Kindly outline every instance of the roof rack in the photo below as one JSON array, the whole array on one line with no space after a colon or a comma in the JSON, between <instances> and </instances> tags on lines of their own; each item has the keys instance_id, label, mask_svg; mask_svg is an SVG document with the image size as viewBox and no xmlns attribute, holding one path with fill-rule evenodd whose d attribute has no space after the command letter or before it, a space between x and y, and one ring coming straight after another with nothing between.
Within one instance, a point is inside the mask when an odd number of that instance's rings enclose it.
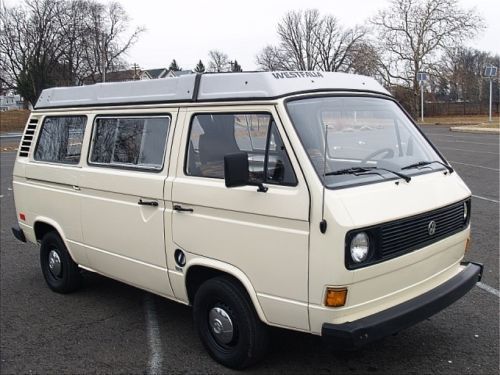
<instances>
[{"instance_id":1,"label":"roof rack","mask_svg":"<svg viewBox=\"0 0 500 375\"><path fill-rule=\"evenodd\" d=\"M178 77L155 79L149 80L106 83L100 83L84 86L50 88L43 91L35 106L36 109L51 108L114 105L186 102L250 100L274 99L297 93L328 91L354 91L373 92L386 95L390 95L381 85L372 78L364 76L341 73L310 71L278 71L274 72L209 73L205 74L191 74Z\"/></svg>"}]
</instances>

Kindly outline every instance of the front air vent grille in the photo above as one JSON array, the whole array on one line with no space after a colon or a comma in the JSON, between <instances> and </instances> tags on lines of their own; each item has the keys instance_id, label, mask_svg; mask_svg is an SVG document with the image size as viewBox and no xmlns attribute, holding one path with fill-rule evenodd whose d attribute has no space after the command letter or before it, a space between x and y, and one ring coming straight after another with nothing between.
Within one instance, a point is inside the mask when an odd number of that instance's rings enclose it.
<instances>
[{"instance_id":1,"label":"front air vent grille","mask_svg":"<svg viewBox=\"0 0 500 375\"><path fill-rule=\"evenodd\" d=\"M22 139L19 150L19 156L22 157L28 157L34 137L34 136L38 122L38 119L35 118L31 118L25 130L25 132Z\"/></svg>"}]
</instances>

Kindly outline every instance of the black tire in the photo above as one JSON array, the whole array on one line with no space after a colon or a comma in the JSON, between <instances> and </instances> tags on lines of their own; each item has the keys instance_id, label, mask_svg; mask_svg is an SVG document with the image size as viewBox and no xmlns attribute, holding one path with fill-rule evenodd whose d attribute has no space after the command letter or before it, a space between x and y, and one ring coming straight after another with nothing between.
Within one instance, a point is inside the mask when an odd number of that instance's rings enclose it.
<instances>
[{"instance_id":1,"label":"black tire","mask_svg":"<svg viewBox=\"0 0 500 375\"><path fill-rule=\"evenodd\" d=\"M223 365L235 369L242 369L256 363L266 354L269 343L268 327L260 321L244 288L229 277L215 277L202 284L196 293L194 300L193 312L195 324L201 341L213 359ZM233 326L233 334L230 343L221 343L209 322L209 315L213 308L221 308L228 314Z\"/></svg>"},{"instance_id":2,"label":"black tire","mask_svg":"<svg viewBox=\"0 0 500 375\"><path fill-rule=\"evenodd\" d=\"M58 293L69 293L76 290L81 286L82 278L78 265L73 261L64 243L60 237L56 232L49 232L42 239L40 250L40 259L42 272L46 282L50 289ZM52 252L52 258L57 258L58 256L60 267L49 267L49 256L50 258Z\"/></svg>"}]
</instances>

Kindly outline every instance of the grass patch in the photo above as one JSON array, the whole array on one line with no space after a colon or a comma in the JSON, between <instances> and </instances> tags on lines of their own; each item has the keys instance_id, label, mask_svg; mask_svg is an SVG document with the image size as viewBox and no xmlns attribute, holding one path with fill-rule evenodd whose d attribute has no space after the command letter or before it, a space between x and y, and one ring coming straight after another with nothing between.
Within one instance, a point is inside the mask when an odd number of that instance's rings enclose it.
<instances>
[{"instance_id":1,"label":"grass patch","mask_svg":"<svg viewBox=\"0 0 500 375\"><path fill-rule=\"evenodd\" d=\"M424 122L418 121L418 124L423 125L445 125L452 126L481 125L481 127L495 128L499 128L500 122L500 116L493 116L491 124L488 121L488 116L482 115L470 115L468 116L442 116L430 117L424 118Z\"/></svg>"},{"instance_id":2,"label":"grass patch","mask_svg":"<svg viewBox=\"0 0 500 375\"><path fill-rule=\"evenodd\" d=\"M0 111L0 132L21 132L23 131L30 114L30 110L11 110L7 111Z\"/></svg>"}]
</instances>

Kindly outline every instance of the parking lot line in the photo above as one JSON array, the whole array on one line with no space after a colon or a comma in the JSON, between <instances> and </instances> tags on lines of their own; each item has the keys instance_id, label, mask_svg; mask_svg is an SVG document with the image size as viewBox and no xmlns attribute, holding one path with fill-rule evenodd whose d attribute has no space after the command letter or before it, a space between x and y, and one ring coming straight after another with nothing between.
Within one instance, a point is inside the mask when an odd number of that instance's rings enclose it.
<instances>
[{"instance_id":1,"label":"parking lot line","mask_svg":"<svg viewBox=\"0 0 500 375\"><path fill-rule=\"evenodd\" d=\"M471 164L460 162L449 160L447 160L451 163L457 164L474 167L475 168L480 168L495 171L500 172L500 170L495 168L488 167L472 164Z\"/></svg>"},{"instance_id":2,"label":"parking lot line","mask_svg":"<svg viewBox=\"0 0 500 375\"><path fill-rule=\"evenodd\" d=\"M492 154L497 155L500 153L496 152L480 151L473 150L461 149L460 149L444 147L439 147L439 149L456 150L456 151L469 152L475 153Z\"/></svg>"},{"instance_id":3,"label":"parking lot line","mask_svg":"<svg viewBox=\"0 0 500 375\"><path fill-rule=\"evenodd\" d=\"M433 141L437 142L456 143L463 143L481 145L486 145L497 146L498 148L498 144L496 143L491 143L475 142L460 140L445 140L433 139ZM438 137L433 137L436 138Z\"/></svg>"},{"instance_id":4,"label":"parking lot line","mask_svg":"<svg viewBox=\"0 0 500 375\"><path fill-rule=\"evenodd\" d=\"M496 203L500 203L498 200L496 200L489 198L484 197L472 194L472 198L473 197L484 200Z\"/></svg>"},{"instance_id":5,"label":"parking lot line","mask_svg":"<svg viewBox=\"0 0 500 375\"><path fill-rule=\"evenodd\" d=\"M146 320L147 335L150 353L148 361L147 374L162 374L162 363L163 359L162 356L160 332L153 299L150 293L146 293L144 296L144 305Z\"/></svg>"},{"instance_id":6,"label":"parking lot line","mask_svg":"<svg viewBox=\"0 0 500 375\"><path fill-rule=\"evenodd\" d=\"M479 282L475 285L482 289L498 297L500 297L500 291L488 285L481 282Z\"/></svg>"}]
</instances>

